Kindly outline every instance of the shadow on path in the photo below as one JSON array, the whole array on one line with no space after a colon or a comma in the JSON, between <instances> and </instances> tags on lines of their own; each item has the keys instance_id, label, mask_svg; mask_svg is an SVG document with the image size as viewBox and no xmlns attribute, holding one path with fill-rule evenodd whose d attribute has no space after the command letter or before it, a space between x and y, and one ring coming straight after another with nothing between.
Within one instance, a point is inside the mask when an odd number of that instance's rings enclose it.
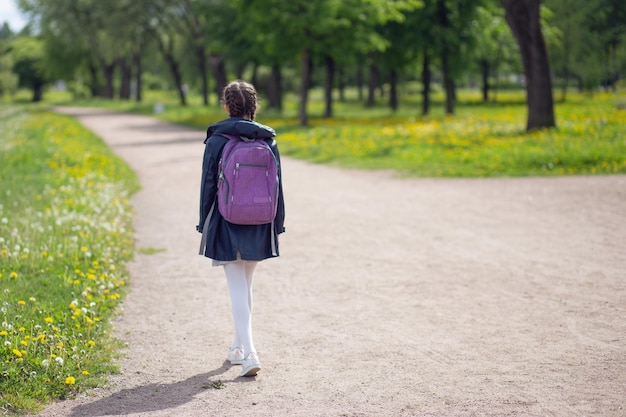
<instances>
[{"instance_id":1,"label":"shadow on path","mask_svg":"<svg viewBox=\"0 0 626 417\"><path fill-rule=\"evenodd\" d=\"M88 404L76 406L68 417L92 417L114 415L124 415L170 409L178 407L193 400L196 395L210 388L210 378L223 374L232 366L227 360L220 367L211 371L193 376L185 380L168 384L155 383L122 390L114 393L107 397ZM254 381L257 378L237 378L226 382L241 382Z\"/></svg>"}]
</instances>

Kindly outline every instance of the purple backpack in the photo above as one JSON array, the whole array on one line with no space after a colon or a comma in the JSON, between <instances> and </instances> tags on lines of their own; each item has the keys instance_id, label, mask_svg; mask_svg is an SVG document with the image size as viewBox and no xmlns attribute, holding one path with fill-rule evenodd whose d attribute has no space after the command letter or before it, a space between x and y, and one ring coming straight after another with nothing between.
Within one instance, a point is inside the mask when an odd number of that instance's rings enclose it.
<instances>
[{"instance_id":1,"label":"purple backpack","mask_svg":"<svg viewBox=\"0 0 626 417\"><path fill-rule=\"evenodd\" d=\"M274 220L277 210L279 186L277 159L270 147L263 139L253 139L228 135L223 135L229 139L223 150L219 165L217 200L218 209L223 217L230 223L245 225L254 225L270 223Z\"/></svg>"}]
</instances>

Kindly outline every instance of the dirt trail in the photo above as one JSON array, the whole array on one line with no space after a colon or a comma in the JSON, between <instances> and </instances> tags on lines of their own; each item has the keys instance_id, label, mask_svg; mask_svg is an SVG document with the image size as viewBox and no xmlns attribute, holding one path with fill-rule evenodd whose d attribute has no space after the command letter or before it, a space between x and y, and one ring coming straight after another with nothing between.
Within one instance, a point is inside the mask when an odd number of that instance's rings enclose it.
<instances>
[{"instance_id":1,"label":"dirt trail","mask_svg":"<svg viewBox=\"0 0 626 417\"><path fill-rule=\"evenodd\" d=\"M283 158L288 233L281 236L281 257L260 264L255 281L254 334L264 368L255 379L243 379L224 360L232 329L229 300L222 268L211 268L210 261L196 254L200 236L195 231L203 133L166 124L144 116L114 114L94 109L63 109L99 135L138 172L143 188L134 198L137 247L162 248L162 253L138 256L130 266L132 291L123 303L123 314L115 323L116 335L128 343L119 375L112 376L110 386L51 406L39 416L483 416L626 416L626 176L461 180L397 179L386 173L343 170Z\"/></svg>"}]
</instances>

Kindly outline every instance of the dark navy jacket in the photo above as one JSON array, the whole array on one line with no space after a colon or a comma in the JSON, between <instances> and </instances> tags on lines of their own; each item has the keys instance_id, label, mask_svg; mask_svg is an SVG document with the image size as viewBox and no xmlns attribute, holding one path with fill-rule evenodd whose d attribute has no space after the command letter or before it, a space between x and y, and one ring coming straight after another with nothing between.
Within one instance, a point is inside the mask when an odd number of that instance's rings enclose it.
<instances>
[{"instance_id":1,"label":"dark navy jacket","mask_svg":"<svg viewBox=\"0 0 626 417\"><path fill-rule=\"evenodd\" d=\"M284 222L285 214L280 157L273 129L256 122L237 117L233 117L213 124L208 128L203 162L200 195L200 219L197 227L198 231L203 232L203 242L206 242L206 247L201 249L201 254L214 260L225 261L237 260L237 251L243 260L261 260L279 255L277 235L284 232ZM265 140L270 146L278 161L279 193L277 214L273 223L258 225L238 225L227 222L221 215L216 207L211 211L216 198L218 177L218 165L224 147L229 139L221 134L227 134ZM208 225L204 226L209 214L211 214Z\"/></svg>"}]
</instances>

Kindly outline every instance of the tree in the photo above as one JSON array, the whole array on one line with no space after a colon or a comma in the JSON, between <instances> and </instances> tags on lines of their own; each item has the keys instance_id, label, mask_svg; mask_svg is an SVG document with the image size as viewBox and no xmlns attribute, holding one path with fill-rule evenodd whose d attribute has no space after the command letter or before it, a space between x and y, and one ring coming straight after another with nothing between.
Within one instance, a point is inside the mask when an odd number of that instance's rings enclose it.
<instances>
[{"instance_id":1,"label":"tree","mask_svg":"<svg viewBox=\"0 0 626 417\"><path fill-rule=\"evenodd\" d=\"M89 72L92 94L111 98L115 97L114 80L116 68L121 67L122 71L120 96L128 98L132 71L132 62L137 62L136 56L141 53L140 47L144 44L142 27L148 19L144 10L145 2L141 0L130 2L126 0L112 0L105 2L94 0L19 0L19 5L22 10L29 13L37 23L37 27L45 46L47 68L50 73L61 79L71 80L77 78L79 73Z\"/></svg>"},{"instance_id":2,"label":"tree","mask_svg":"<svg viewBox=\"0 0 626 417\"><path fill-rule=\"evenodd\" d=\"M497 89L498 72L501 66L505 64L512 65L513 62L519 61L519 52L517 46L510 30L505 20L503 9L495 5L487 5L478 7L476 19L471 23L471 29L474 33L473 35L477 40L474 50L474 58L477 63L480 75L482 96L485 103L490 99L490 93L493 88ZM496 79L496 86L491 85L490 79Z\"/></svg>"},{"instance_id":3,"label":"tree","mask_svg":"<svg viewBox=\"0 0 626 417\"><path fill-rule=\"evenodd\" d=\"M615 84L620 77L620 71L626 70L626 60L622 55L621 59L618 54L619 49L623 46L626 41L626 3L622 0L600 0L595 3L591 14L589 15L591 31L599 33L601 42L603 58L603 76L602 85L607 88L615 90Z\"/></svg>"},{"instance_id":4,"label":"tree","mask_svg":"<svg viewBox=\"0 0 626 417\"><path fill-rule=\"evenodd\" d=\"M541 27L540 10L540 0L500 0L505 10L505 17L519 45L523 63L526 87L528 115L526 127L527 131L543 128L555 127L555 121L551 74L547 51Z\"/></svg>"},{"instance_id":5,"label":"tree","mask_svg":"<svg viewBox=\"0 0 626 417\"><path fill-rule=\"evenodd\" d=\"M19 76L19 85L33 90L32 101L35 102L41 101L43 97L43 89L48 80L46 76L44 63L44 45L42 41L34 37L27 36L23 36L16 39L13 46L13 52L15 59L13 70Z\"/></svg>"},{"instance_id":6,"label":"tree","mask_svg":"<svg viewBox=\"0 0 626 417\"><path fill-rule=\"evenodd\" d=\"M13 72L14 62L14 57L12 52L13 34L7 22L5 22L0 29L0 99L5 92L13 94L17 90L18 82L18 76Z\"/></svg>"}]
</instances>

